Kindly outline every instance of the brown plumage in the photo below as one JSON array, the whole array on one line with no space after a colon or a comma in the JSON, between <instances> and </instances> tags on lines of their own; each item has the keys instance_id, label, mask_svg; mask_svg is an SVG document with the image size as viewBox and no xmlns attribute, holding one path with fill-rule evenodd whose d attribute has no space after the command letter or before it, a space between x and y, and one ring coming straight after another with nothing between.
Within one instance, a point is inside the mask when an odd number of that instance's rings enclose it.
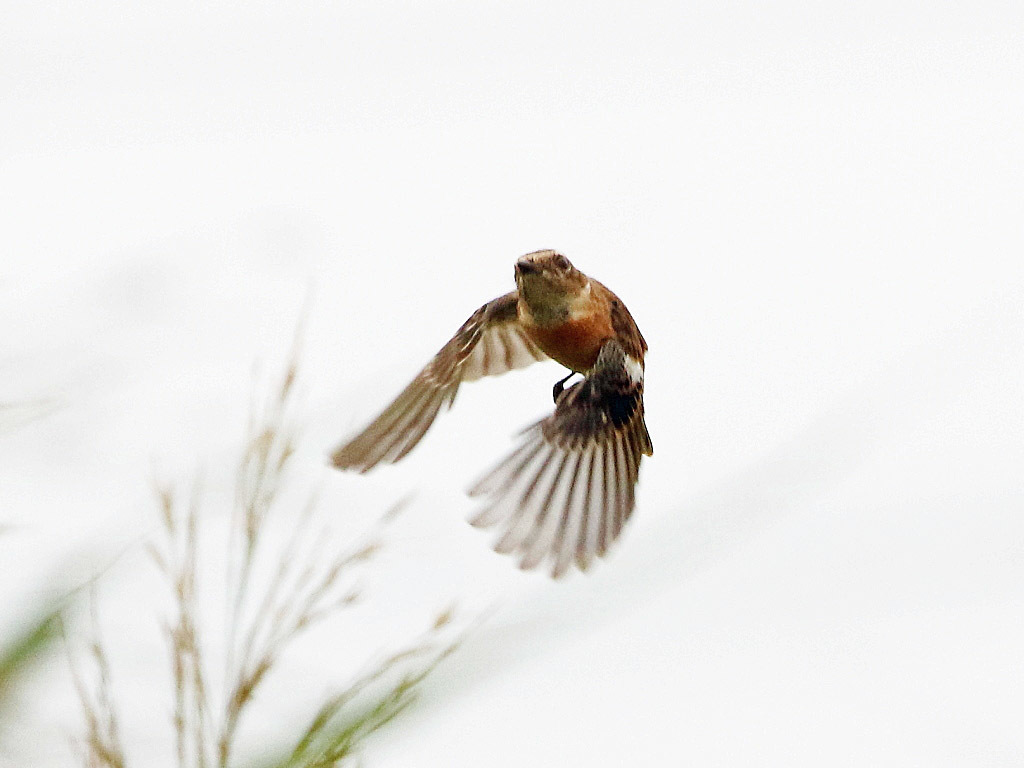
<instances>
[{"instance_id":1,"label":"brown plumage","mask_svg":"<svg viewBox=\"0 0 1024 768\"><path fill-rule=\"evenodd\" d=\"M451 405L462 382L519 368L548 357L586 378L563 390L564 380L554 385L555 413L524 431L522 445L470 489L470 495L488 498L482 510L470 521L477 526L499 526L502 532L495 546L499 552L519 552L522 568L532 568L549 557L553 576L561 576L573 562L584 571L595 557L604 555L632 513L641 457L653 452L643 413L643 375L646 344L627 308L609 289L575 269L563 255L547 249L523 256L516 262L516 290L480 307L395 400L363 431L339 447L332 456L335 467L365 472L382 462L397 462L417 444L444 405Z\"/></svg>"}]
</instances>

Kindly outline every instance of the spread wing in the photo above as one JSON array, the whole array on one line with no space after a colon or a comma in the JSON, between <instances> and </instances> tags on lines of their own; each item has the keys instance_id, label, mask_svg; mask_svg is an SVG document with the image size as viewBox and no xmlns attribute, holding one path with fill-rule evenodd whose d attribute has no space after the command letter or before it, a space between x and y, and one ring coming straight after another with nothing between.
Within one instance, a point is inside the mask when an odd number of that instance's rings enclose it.
<instances>
[{"instance_id":1,"label":"spread wing","mask_svg":"<svg viewBox=\"0 0 1024 768\"><path fill-rule=\"evenodd\" d=\"M392 463L401 459L419 442L443 406L451 407L461 383L523 367L547 357L522 331L517 321L517 292L513 291L480 307L442 348L431 361L379 416L361 432L337 448L331 458L335 467L366 472L381 462Z\"/></svg>"},{"instance_id":2,"label":"spread wing","mask_svg":"<svg viewBox=\"0 0 1024 768\"><path fill-rule=\"evenodd\" d=\"M488 504L471 522L479 527L499 526L502 532L494 548L501 553L519 552L523 569L531 569L547 558L553 559L552 575L559 578L573 562L586 571L595 555L602 557L618 536L634 507L634 491L642 455L652 455L653 447L644 421L642 373L637 379L630 373L643 369L628 365L625 351L617 340L606 341L589 376L560 395L554 414L525 430L523 444L471 489L470 496L488 495Z\"/></svg>"}]
</instances>

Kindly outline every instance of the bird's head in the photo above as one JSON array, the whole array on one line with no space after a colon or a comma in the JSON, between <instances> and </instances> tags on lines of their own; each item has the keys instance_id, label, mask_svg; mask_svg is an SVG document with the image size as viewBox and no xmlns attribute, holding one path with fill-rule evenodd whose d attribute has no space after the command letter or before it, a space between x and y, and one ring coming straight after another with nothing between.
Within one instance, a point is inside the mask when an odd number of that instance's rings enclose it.
<instances>
[{"instance_id":1,"label":"bird's head","mask_svg":"<svg viewBox=\"0 0 1024 768\"><path fill-rule=\"evenodd\" d=\"M534 252L518 258L515 267L515 277L520 296L536 319L551 321L568 317L573 305L589 288L589 279L573 266L565 256L554 250L547 249Z\"/></svg>"}]
</instances>

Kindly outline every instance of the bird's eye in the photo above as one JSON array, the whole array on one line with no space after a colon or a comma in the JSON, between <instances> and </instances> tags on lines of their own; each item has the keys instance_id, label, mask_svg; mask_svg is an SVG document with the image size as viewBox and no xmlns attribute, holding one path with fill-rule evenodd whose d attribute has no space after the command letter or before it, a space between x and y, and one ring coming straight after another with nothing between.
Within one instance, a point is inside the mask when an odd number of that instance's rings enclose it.
<instances>
[{"instance_id":1,"label":"bird's eye","mask_svg":"<svg viewBox=\"0 0 1024 768\"><path fill-rule=\"evenodd\" d=\"M568 271L571 266L567 258L561 254L557 254L554 258L553 262L557 269L564 271Z\"/></svg>"}]
</instances>

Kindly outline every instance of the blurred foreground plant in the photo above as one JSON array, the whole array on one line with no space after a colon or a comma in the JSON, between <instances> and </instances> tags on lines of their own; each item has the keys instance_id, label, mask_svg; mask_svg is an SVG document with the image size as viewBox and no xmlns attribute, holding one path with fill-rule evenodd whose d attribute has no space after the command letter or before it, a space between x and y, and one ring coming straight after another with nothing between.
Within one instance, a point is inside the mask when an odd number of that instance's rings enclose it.
<instances>
[{"instance_id":1,"label":"blurred foreground plant","mask_svg":"<svg viewBox=\"0 0 1024 768\"><path fill-rule=\"evenodd\" d=\"M246 445L237 469L230 533L214 574L223 586L224 631L216 638L200 621L199 599L209 600L210 581L200 563L200 552L207 544L198 483L186 498L166 484L156 488L160 518L159 537L149 544L149 552L170 589L173 608L164 626L169 652L173 693L174 763L181 768L225 768L241 764L237 759L239 727L259 690L296 637L330 615L354 604L361 595L354 577L380 551L382 529L396 517L402 505L396 505L364 541L332 554L329 531L312 526L318 498L311 492L298 510L281 497L295 454L295 437L288 421L297 369L294 354L280 383L262 406L254 402ZM389 655L341 691L321 701L312 719L290 740L294 745L286 750L274 745L245 745L246 751L277 756L256 765L295 768L344 765L366 738L411 705L419 683L456 645L442 635L452 616L443 612L426 633L400 652ZM120 741L118 712L110 692L111 667L95 621L90 653L94 681L90 687L76 669L75 677L87 729L81 741L83 763L91 768L124 768L132 763ZM224 652L210 655L218 645Z\"/></svg>"},{"instance_id":2,"label":"blurred foreground plant","mask_svg":"<svg viewBox=\"0 0 1024 768\"><path fill-rule=\"evenodd\" d=\"M30 621L27 626L14 633L13 639L6 642L0 649L0 723L13 696L15 685L31 664L47 650L57 636L58 622L56 613L47 611Z\"/></svg>"},{"instance_id":3,"label":"blurred foreground plant","mask_svg":"<svg viewBox=\"0 0 1024 768\"><path fill-rule=\"evenodd\" d=\"M5 722L8 712L14 708L15 690L34 663L48 653L59 634L59 610L55 604L44 601L35 608L35 615L16 630L4 626L0 632L0 732ZM41 417L54 409L51 401L0 402L0 434ZM0 520L0 536L8 533L13 527ZM5 622L10 618L3 616Z\"/></svg>"}]
</instances>

